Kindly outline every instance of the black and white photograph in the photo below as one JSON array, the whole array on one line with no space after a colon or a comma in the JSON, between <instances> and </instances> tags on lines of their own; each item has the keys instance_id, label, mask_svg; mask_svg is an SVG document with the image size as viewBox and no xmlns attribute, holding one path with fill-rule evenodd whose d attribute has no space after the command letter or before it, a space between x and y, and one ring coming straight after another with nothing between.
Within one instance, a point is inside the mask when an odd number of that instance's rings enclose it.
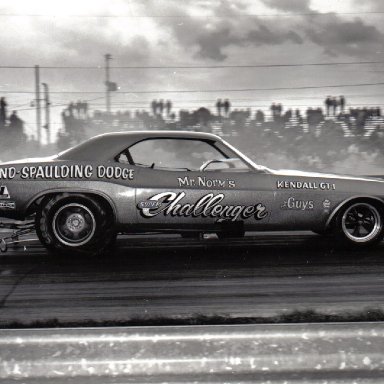
<instances>
[{"instance_id":1,"label":"black and white photograph","mask_svg":"<svg viewBox=\"0 0 384 384\"><path fill-rule=\"evenodd\" d=\"M144 383L383 384L384 377L384 2L379 0L56 0L0 0L0 361L0 383Z\"/></svg>"}]
</instances>

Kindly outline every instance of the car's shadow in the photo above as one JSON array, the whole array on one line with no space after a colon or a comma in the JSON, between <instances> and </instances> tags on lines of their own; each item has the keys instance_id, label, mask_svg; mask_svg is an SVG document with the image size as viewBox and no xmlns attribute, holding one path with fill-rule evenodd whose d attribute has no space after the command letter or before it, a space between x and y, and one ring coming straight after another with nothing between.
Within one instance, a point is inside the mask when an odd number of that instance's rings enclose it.
<instances>
[{"instance_id":1,"label":"car's shadow","mask_svg":"<svg viewBox=\"0 0 384 384\"><path fill-rule=\"evenodd\" d=\"M297 236L282 236L275 235L268 237L247 237L243 239L221 240L214 239L192 240L175 237L132 238L124 237L118 240L115 248L111 251L95 257L75 255L69 252L61 255L49 254L44 251L28 255L28 251L18 257L19 261L26 261L43 264L45 268L53 269L80 270L114 271L125 270L142 272L154 270L158 271L197 270L214 270L226 269L231 270L262 267L316 266L325 265L335 266L342 265L361 265L384 264L383 250L384 244L368 249L347 249L336 245L333 239L317 235ZM10 261L13 257L11 252L6 258Z\"/></svg>"}]
</instances>

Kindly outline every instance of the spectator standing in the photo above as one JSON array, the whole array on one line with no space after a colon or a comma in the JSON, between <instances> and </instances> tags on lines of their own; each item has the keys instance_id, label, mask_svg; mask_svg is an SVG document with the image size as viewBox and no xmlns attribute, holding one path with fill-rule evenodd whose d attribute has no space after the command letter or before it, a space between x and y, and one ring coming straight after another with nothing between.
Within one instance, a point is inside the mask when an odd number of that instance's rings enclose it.
<instances>
[{"instance_id":1,"label":"spectator standing","mask_svg":"<svg viewBox=\"0 0 384 384\"><path fill-rule=\"evenodd\" d=\"M338 103L337 99L335 98L337 97L333 97L331 101L332 102L333 116L336 116L337 109Z\"/></svg>"},{"instance_id":2,"label":"spectator standing","mask_svg":"<svg viewBox=\"0 0 384 384\"><path fill-rule=\"evenodd\" d=\"M276 114L276 109L277 107L275 103L273 102L271 106L270 107L270 108L272 115L273 120L275 120Z\"/></svg>"},{"instance_id":3,"label":"spectator standing","mask_svg":"<svg viewBox=\"0 0 384 384\"><path fill-rule=\"evenodd\" d=\"M75 103L71 102L68 107L69 114L72 118L73 116L73 112L75 108L74 104Z\"/></svg>"},{"instance_id":4,"label":"spectator standing","mask_svg":"<svg viewBox=\"0 0 384 384\"><path fill-rule=\"evenodd\" d=\"M282 113L283 109L282 105L280 102L278 105L277 103L276 110L276 115L280 117Z\"/></svg>"},{"instance_id":5,"label":"spectator standing","mask_svg":"<svg viewBox=\"0 0 384 384\"><path fill-rule=\"evenodd\" d=\"M223 105L221 99L218 99L216 103L217 115L220 116L221 116L221 112Z\"/></svg>"},{"instance_id":6,"label":"spectator standing","mask_svg":"<svg viewBox=\"0 0 384 384\"><path fill-rule=\"evenodd\" d=\"M156 100L152 100L151 105L152 112L153 116L155 116L157 112L157 102Z\"/></svg>"},{"instance_id":7,"label":"spectator standing","mask_svg":"<svg viewBox=\"0 0 384 384\"><path fill-rule=\"evenodd\" d=\"M303 117L302 117L300 109L297 108L295 111L295 116L299 124L303 124Z\"/></svg>"},{"instance_id":8,"label":"spectator standing","mask_svg":"<svg viewBox=\"0 0 384 384\"><path fill-rule=\"evenodd\" d=\"M159 114L162 116L164 109L164 101L161 99L158 104Z\"/></svg>"},{"instance_id":9,"label":"spectator standing","mask_svg":"<svg viewBox=\"0 0 384 384\"><path fill-rule=\"evenodd\" d=\"M13 111L9 118L10 124L10 128L14 129L18 129L22 130L23 128L23 120L20 119L17 115L17 111Z\"/></svg>"},{"instance_id":10,"label":"spectator standing","mask_svg":"<svg viewBox=\"0 0 384 384\"><path fill-rule=\"evenodd\" d=\"M310 108L307 108L306 113L306 117L308 125L309 131L311 134L311 128L313 124L313 111L312 107L308 107Z\"/></svg>"},{"instance_id":11,"label":"spectator standing","mask_svg":"<svg viewBox=\"0 0 384 384\"><path fill-rule=\"evenodd\" d=\"M292 118L293 114L292 109L288 109L285 113L284 118L285 121L287 122Z\"/></svg>"},{"instance_id":12,"label":"spectator standing","mask_svg":"<svg viewBox=\"0 0 384 384\"><path fill-rule=\"evenodd\" d=\"M1 97L0 102L0 127L1 127L5 126L7 118L7 112L6 110L7 104L4 97Z\"/></svg>"},{"instance_id":13,"label":"spectator standing","mask_svg":"<svg viewBox=\"0 0 384 384\"><path fill-rule=\"evenodd\" d=\"M170 114L172 107L172 102L169 100L167 100L166 105L165 103L167 117L171 116L170 115Z\"/></svg>"},{"instance_id":14,"label":"spectator standing","mask_svg":"<svg viewBox=\"0 0 384 384\"><path fill-rule=\"evenodd\" d=\"M81 118L82 104L83 103L79 100L76 104L75 107L77 114L77 118Z\"/></svg>"},{"instance_id":15,"label":"spectator standing","mask_svg":"<svg viewBox=\"0 0 384 384\"><path fill-rule=\"evenodd\" d=\"M85 119L89 117L88 116L89 105L87 101L84 101L83 105L84 111L84 117Z\"/></svg>"},{"instance_id":16,"label":"spectator standing","mask_svg":"<svg viewBox=\"0 0 384 384\"><path fill-rule=\"evenodd\" d=\"M223 102L225 116L228 117L229 111L230 111L231 105L228 99L225 99L224 104Z\"/></svg>"},{"instance_id":17,"label":"spectator standing","mask_svg":"<svg viewBox=\"0 0 384 384\"><path fill-rule=\"evenodd\" d=\"M257 123L264 123L265 119L265 117L263 111L259 109L260 110L257 110L255 118Z\"/></svg>"},{"instance_id":18,"label":"spectator standing","mask_svg":"<svg viewBox=\"0 0 384 384\"><path fill-rule=\"evenodd\" d=\"M342 113L344 113L345 107L345 99L343 95L341 95L339 99L340 111Z\"/></svg>"},{"instance_id":19,"label":"spectator standing","mask_svg":"<svg viewBox=\"0 0 384 384\"><path fill-rule=\"evenodd\" d=\"M327 96L327 98L325 100L326 111L326 115L329 116L330 114L330 109L332 105L332 100L331 96Z\"/></svg>"},{"instance_id":20,"label":"spectator standing","mask_svg":"<svg viewBox=\"0 0 384 384\"><path fill-rule=\"evenodd\" d=\"M10 127L15 128L17 124L17 112L15 111L13 111L12 114L11 114L9 119L10 123Z\"/></svg>"}]
</instances>

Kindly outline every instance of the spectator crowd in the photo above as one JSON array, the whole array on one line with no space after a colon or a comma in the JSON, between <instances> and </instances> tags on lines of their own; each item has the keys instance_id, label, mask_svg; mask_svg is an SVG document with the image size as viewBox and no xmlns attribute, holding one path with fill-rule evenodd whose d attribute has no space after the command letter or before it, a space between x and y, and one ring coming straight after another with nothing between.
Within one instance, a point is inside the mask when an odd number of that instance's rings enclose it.
<instances>
[{"instance_id":1,"label":"spectator crowd","mask_svg":"<svg viewBox=\"0 0 384 384\"><path fill-rule=\"evenodd\" d=\"M378 165L384 164L384 120L379 107L362 107L348 106L344 96L326 96L323 107L309 107L304 110L287 108L281 103L273 102L267 110L257 109L258 110L233 108L230 99L218 99L213 105L213 113L209 108L201 107L194 110L181 109L176 116L171 100L151 100L147 110L121 111L109 114L102 111L96 111L90 116L87 108L80 108L73 102L63 112L64 127L59 137L59 147L64 148L90 136L108 131L125 130L186 130L212 132L219 135L231 137L228 139L250 155L257 154L256 161L268 165L274 157L280 162L279 156L284 156L282 162L296 167L321 170L330 169L336 164L345 161L352 151L361 155L368 154L371 164L374 158ZM272 162L272 166L278 166Z\"/></svg>"}]
</instances>

